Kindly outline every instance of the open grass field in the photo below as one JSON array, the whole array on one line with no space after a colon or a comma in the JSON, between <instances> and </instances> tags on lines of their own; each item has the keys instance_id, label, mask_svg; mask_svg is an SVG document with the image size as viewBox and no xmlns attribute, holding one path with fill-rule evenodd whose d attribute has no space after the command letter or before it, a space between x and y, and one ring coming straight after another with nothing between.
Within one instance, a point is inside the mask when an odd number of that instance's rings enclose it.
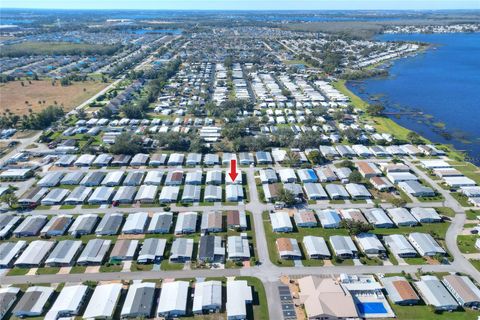
<instances>
[{"instance_id":1,"label":"open grass field","mask_svg":"<svg viewBox=\"0 0 480 320\"><path fill-rule=\"evenodd\" d=\"M63 106L65 111L69 111L106 87L109 84L98 81L75 82L71 84L73 85L62 87L58 81L53 87L51 80L41 80L37 81L23 81L24 87L21 81L13 81L0 85L0 113L4 113L7 109L14 114L22 115L28 114L30 108L34 112L40 111L50 105L57 104Z\"/></svg>"}]
</instances>

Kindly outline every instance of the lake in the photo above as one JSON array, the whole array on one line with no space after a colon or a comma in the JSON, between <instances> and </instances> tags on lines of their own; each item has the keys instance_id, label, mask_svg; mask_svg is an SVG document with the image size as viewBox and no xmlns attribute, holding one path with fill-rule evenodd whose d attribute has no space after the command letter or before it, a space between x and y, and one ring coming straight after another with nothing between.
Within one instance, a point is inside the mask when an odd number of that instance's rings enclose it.
<instances>
[{"instance_id":1,"label":"lake","mask_svg":"<svg viewBox=\"0 0 480 320\"><path fill-rule=\"evenodd\" d=\"M382 103L386 108L386 112L399 114L389 116L398 123L405 127L415 131L434 142L453 144L456 149L466 151L473 163L480 164L480 33L468 34L454 33L450 34L394 34L382 35L377 39L387 41L418 41L432 44L431 48L424 52L413 57L407 57L395 60L389 68L389 77L373 78L360 81L350 81L346 84L350 90L371 103Z\"/></svg>"}]
</instances>

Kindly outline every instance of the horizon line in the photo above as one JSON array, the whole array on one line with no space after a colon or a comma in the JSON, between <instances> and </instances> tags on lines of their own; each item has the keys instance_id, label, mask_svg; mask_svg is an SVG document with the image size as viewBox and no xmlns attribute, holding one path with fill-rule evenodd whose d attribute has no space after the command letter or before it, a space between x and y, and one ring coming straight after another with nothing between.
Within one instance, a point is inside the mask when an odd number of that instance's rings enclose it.
<instances>
[{"instance_id":1,"label":"horizon line","mask_svg":"<svg viewBox=\"0 0 480 320\"><path fill-rule=\"evenodd\" d=\"M214 12L231 11L250 12L254 11L271 12L307 12L330 11L350 11L366 12L389 11L418 11L416 12L428 11L480 11L480 8L444 8L428 9L408 8L400 9L396 8L388 9L383 8L375 9L357 9L353 8L341 9L299 9L199 9L191 9L153 8L85 8L79 7L73 8L51 7L47 7L43 8L39 7L0 7L0 11L5 10L76 10L108 11L186 11L191 11Z\"/></svg>"}]
</instances>

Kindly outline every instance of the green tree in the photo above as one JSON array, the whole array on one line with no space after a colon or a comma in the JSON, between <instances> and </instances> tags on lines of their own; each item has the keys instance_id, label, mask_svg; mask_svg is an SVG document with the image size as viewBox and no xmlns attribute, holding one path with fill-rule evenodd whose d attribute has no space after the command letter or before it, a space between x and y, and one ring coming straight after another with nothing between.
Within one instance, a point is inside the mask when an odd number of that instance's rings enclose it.
<instances>
[{"instance_id":1,"label":"green tree","mask_svg":"<svg viewBox=\"0 0 480 320\"><path fill-rule=\"evenodd\" d=\"M349 235L358 235L358 234L367 232L373 230L373 227L369 224L363 222L350 219L342 219L340 222L340 227L348 230Z\"/></svg>"},{"instance_id":2,"label":"green tree","mask_svg":"<svg viewBox=\"0 0 480 320\"><path fill-rule=\"evenodd\" d=\"M392 205L394 205L396 207L404 207L406 205L406 201L403 199L399 198L395 198L391 200Z\"/></svg>"},{"instance_id":3,"label":"green tree","mask_svg":"<svg viewBox=\"0 0 480 320\"><path fill-rule=\"evenodd\" d=\"M409 142L413 144L419 144L423 143L423 140L420 135L415 132L411 131L407 133L406 137Z\"/></svg>"},{"instance_id":4,"label":"green tree","mask_svg":"<svg viewBox=\"0 0 480 320\"><path fill-rule=\"evenodd\" d=\"M327 162L327 160L318 150L314 150L310 152L307 157L312 164L317 165L321 165Z\"/></svg>"},{"instance_id":5,"label":"green tree","mask_svg":"<svg viewBox=\"0 0 480 320\"><path fill-rule=\"evenodd\" d=\"M0 202L4 203L5 204L11 209L13 209L17 207L18 203L18 197L12 192L6 192L8 193L4 193L1 197L0 195Z\"/></svg>"},{"instance_id":6,"label":"green tree","mask_svg":"<svg viewBox=\"0 0 480 320\"><path fill-rule=\"evenodd\" d=\"M368 105L366 111L369 115L374 116L379 116L383 115L383 113L385 109L385 107L381 105L375 104L371 104L373 105Z\"/></svg>"},{"instance_id":7,"label":"green tree","mask_svg":"<svg viewBox=\"0 0 480 320\"><path fill-rule=\"evenodd\" d=\"M288 206L291 206L295 204L296 203L295 196L292 191L289 190L284 188L281 188L278 193L277 200L283 202Z\"/></svg>"},{"instance_id":8,"label":"green tree","mask_svg":"<svg viewBox=\"0 0 480 320\"><path fill-rule=\"evenodd\" d=\"M359 183L361 182L363 177L362 176L358 170L354 170L350 173L349 177L349 181L353 183Z\"/></svg>"},{"instance_id":9,"label":"green tree","mask_svg":"<svg viewBox=\"0 0 480 320\"><path fill-rule=\"evenodd\" d=\"M125 132L116 137L114 144L110 148L110 152L114 154L123 154L134 155L143 152L144 150L141 137L140 137L128 132Z\"/></svg>"}]
</instances>

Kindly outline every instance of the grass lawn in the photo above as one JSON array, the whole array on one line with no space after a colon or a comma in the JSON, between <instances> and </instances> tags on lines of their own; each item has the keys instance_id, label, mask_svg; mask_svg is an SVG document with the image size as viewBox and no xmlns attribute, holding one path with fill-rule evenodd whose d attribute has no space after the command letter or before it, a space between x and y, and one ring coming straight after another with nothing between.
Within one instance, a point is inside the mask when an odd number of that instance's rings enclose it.
<instances>
[{"instance_id":1,"label":"grass lawn","mask_svg":"<svg viewBox=\"0 0 480 320\"><path fill-rule=\"evenodd\" d=\"M151 271L153 268L153 264L138 264L137 262L133 261L131 267L131 271Z\"/></svg>"},{"instance_id":2,"label":"grass lawn","mask_svg":"<svg viewBox=\"0 0 480 320\"><path fill-rule=\"evenodd\" d=\"M468 202L468 198L464 195L458 192L452 192L451 194L454 199L463 207L471 207L472 205Z\"/></svg>"},{"instance_id":3,"label":"grass lawn","mask_svg":"<svg viewBox=\"0 0 480 320\"><path fill-rule=\"evenodd\" d=\"M480 271L480 260L472 259L469 260L472 265L478 270Z\"/></svg>"},{"instance_id":4,"label":"grass lawn","mask_svg":"<svg viewBox=\"0 0 480 320\"><path fill-rule=\"evenodd\" d=\"M466 176L475 181L477 185L480 185L480 169L471 163L468 162L450 161L449 162L453 167L461 172Z\"/></svg>"},{"instance_id":5,"label":"grass lawn","mask_svg":"<svg viewBox=\"0 0 480 320\"><path fill-rule=\"evenodd\" d=\"M400 306L393 304L391 304L393 310L399 320L409 320L413 319L432 320L436 319L453 320L467 320L476 319L479 313L471 310L462 311L448 312L437 313L433 312L431 308L425 305L409 306Z\"/></svg>"},{"instance_id":6,"label":"grass lawn","mask_svg":"<svg viewBox=\"0 0 480 320\"><path fill-rule=\"evenodd\" d=\"M60 271L60 267L45 267L41 268L38 268L36 272L37 275L47 275L56 274Z\"/></svg>"},{"instance_id":7,"label":"grass lawn","mask_svg":"<svg viewBox=\"0 0 480 320\"><path fill-rule=\"evenodd\" d=\"M161 262L161 270L168 271L182 270L184 266L184 263L170 263L168 259L166 259Z\"/></svg>"},{"instance_id":8,"label":"grass lawn","mask_svg":"<svg viewBox=\"0 0 480 320\"><path fill-rule=\"evenodd\" d=\"M26 275L29 271L31 269L27 268L23 268L13 267L7 274L7 276L19 276Z\"/></svg>"},{"instance_id":9,"label":"grass lawn","mask_svg":"<svg viewBox=\"0 0 480 320\"><path fill-rule=\"evenodd\" d=\"M21 115L28 114L30 108L34 112L38 112L46 108L47 106L56 104L63 107L66 113L100 91L109 84L98 81L73 82L70 86L61 86L58 80L53 87L51 80L39 80L37 81L31 80L31 84L29 81L23 81L24 86L22 86L22 81L12 81L0 85L0 95L2 98L2 104L0 108L0 112L5 112L7 107L13 114Z\"/></svg>"},{"instance_id":10,"label":"grass lawn","mask_svg":"<svg viewBox=\"0 0 480 320\"><path fill-rule=\"evenodd\" d=\"M100 266L100 272L120 272L122 269L122 264L111 264L109 265L104 265Z\"/></svg>"},{"instance_id":11,"label":"grass lawn","mask_svg":"<svg viewBox=\"0 0 480 320\"><path fill-rule=\"evenodd\" d=\"M63 205L59 208L62 209L73 209L77 206L73 205Z\"/></svg>"},{"instance_id":12,"label":"grass lawn","mask_svg":"<svg viewBox=\"0 0 480 320\"><path fill-rule=\"evenodd\" d=\"M477 220L477 216L479 216L480 214L480 210L467 210L466 213L467 219L470 220Z\"/></svg>"},{"instance_id":13,"label":"grass lawn","mask_svg":"<svg viewBox=\"0 0 480 320\"><path fill-rule=\"evenodd\" d=\"M80 207L83 209L96 209L100 208L101 205L85 204Z\"/></svg>"},{"instance_id":14,"label":"grass lawn","mask_svg":"<svg viewBox=\"0 0 480 320\"><path fill-rule=\"evenodd\" d=\"M426 260L424 258L420 257L415 257L417 258L404 258L404 261L410 265L421 265L426 264Z\"/></svg>"},{"instance_id":15,"label":"grass lawn","mask_svg":"<svg viewBox=\"0 0 480 320\"><path fill-rule=\"evenodd\" d=\"M77 266L73 266L70 271L70 274L74 274L85 273L86 269L86 266L82 266L76 265Z\"/></svg>"},{"instance_id":16,"label":"grass lawn","mask_svg":"<svg viewBox=\"0 0 480 320\"><path fill-rule=\"evenodd\" d=\"M476 253L480 251L475 247L475 242L478 238L478 236L472 235L458 235L457 238L457 243L459 250L463 253Z\"/></svg>"},{"instance_id":17,"label":"grass lawn","mask_svg":"<svg viewBox=\"0 0 480 320\"><path fill-rule=\"evenodd\" d=\"M455 213L453 209L446 207L438 207L434 209L441 215L447 216L450 217L454 217L455 215Z\"/></svg>"}]
</instances>

